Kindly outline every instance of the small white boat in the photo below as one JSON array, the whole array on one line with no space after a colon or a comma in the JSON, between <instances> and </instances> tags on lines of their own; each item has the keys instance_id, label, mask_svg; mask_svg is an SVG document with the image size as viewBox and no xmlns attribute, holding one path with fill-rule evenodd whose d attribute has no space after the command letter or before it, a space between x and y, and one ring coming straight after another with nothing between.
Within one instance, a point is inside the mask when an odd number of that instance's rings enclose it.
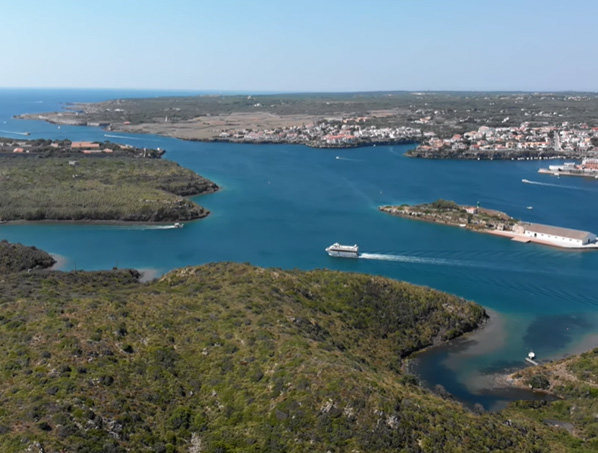
<instances>
[{"instance_id":1,"label":"small white boat","mask_svg":"<svg viewBox=\"0 0 598 453\"><path fill-rule=\"evenodd\" d=\"M529 183L530 181L526 179L525 179L520 180L524 183Z\"/></svg>"},{"instance_id":2,"label":"small white boat","mask_svg":"<svg viewBox=\"0 0 598 453\"><path fill-rule=\"evenodd\" d=\"M342 245L338 243L335 243L325 249L328 254L333 257L358 258L359 248L357 244L352 246L348 245Z\"/></svg>"},{"instance_id":3,"label":"small white boat","mask_svg":"<svg viewBox=\"0 0 598 453\"><path fill-rule=\"evenodd\" d=\"M176 222L173 225L174 228L183 228L184 225L182 223Z\"/></svg>"},{"instance_id":4,"label":"small white boat","mask_svg":"<svg viewBox=\"0 0 598 453\"><path fill-rule=\"evenodd\" d=\"M528 211L529 210L532 210L533 208L533 206L527 206Z\"/></svg>"}]
</instances>

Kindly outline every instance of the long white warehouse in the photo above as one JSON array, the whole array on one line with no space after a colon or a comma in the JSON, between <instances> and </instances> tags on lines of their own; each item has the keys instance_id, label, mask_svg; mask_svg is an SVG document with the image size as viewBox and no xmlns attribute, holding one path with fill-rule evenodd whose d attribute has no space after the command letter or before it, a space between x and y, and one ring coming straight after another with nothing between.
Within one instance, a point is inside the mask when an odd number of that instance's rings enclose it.
<instances>
[{"instance_id":1,"label":"long white warehouse","mask_svg":"<svg viewBox=\"0 0 598 453\"><path fill-rule=\"evenodd\" d=\"M555 245L563 247L582 247L595 244L597 240L596 235L590 232L533 223L520 222L512 228L514 232L534 240L552 243Z\"/></svg>"}]
</instances>

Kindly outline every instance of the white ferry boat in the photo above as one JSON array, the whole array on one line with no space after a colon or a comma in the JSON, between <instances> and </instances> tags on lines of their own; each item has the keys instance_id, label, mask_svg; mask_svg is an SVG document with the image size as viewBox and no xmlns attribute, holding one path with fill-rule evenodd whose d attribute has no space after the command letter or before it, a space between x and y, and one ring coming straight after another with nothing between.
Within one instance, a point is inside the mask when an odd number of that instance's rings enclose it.
<instances>
[{"instance_id":1,"label":"white ferry boat","mask_svg":"<svg viewBox=\"0 0 598 453\"><path fill-rule=\"evenodd\" d=\"M358 258L359 248L357 244L352 246L348 245L342 245L338 243L335 243L325 249L328 254L333 257Z\"/></svg>"}]
</instances>

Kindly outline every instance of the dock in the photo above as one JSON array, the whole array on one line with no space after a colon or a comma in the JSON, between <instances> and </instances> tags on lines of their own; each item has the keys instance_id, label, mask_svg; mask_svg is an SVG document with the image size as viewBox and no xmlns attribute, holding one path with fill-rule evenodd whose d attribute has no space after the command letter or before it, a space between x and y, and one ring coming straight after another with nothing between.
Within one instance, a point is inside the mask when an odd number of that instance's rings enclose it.
<instances>
[{"instance_id":1,"label":"dock","mask_svg":"<svg viewBox=\"0 0 598 453\"><path fill-rule=\"evenodd\" d=\"M527 237L512 237L512 241L523 243L527 243L531 242L531 239Z\"/></svg>"},{"instance_id":2,"label":"dock","mask_svg":"<svg viewBox=\"0 0 598 453\"><path fill-rule=\"evenodd\" d=\"M536 356L534 352L532 351L530 351L525 359L527 362L535 366L539 366L539 364L538 362L534 360Z\"/></svg>"}]
</instances>

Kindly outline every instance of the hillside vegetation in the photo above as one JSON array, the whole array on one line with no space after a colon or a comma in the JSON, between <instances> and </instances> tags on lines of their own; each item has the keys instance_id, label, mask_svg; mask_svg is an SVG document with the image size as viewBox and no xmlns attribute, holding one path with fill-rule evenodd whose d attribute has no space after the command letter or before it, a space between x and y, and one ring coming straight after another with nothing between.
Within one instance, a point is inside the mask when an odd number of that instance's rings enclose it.
<instances>
[{"instance_id":1,"label":"hillside vegetation","mask_svg":"<svg viewBox=\"0 0 598 453\"><path fill-rule=\"evenodd\" d=\"M453 201L447 200L439 199L433 202L413 205L404 204L396 206L380 206L379 210L395 216L406 218L463 227L475 230L493 230L498 229L511 231L517 220L511 217L504 212L478 207L460 205ZM473 210L468 213L468 209Z\"/></svg>"},{"instance_id":2,"label":"hillside vegetation","mask_svg":"<svg viewBox=\"0 0 598 453\"><path fill-rule=\"evenodd\" d=\"M485 320L483 308L447 294L378 277L327 271L282 271L237 264L214 264L174 271L154 282L139 284L137 271L83 272L32 272L5 276L0 283L0 335L3 345L0 361L0 452L29 451L141 452L354 451L565 451L558 443L548 444L549 427L511 415L476 415L455 402L441 398L417 386L415 379L401 371L402 358L415 350L471 330Z\"/></svg>"},{"instance_id":3,"label":"hillside vegetation","mask_svg":"<svg viewBox=\"0 0 598 453\"><path fill-rule=\"evenodd\" d=\"M53 257L47 253L34 247L28 247L21 244L13 244L3 239L0 243L0 275L34 269L49 268L57 262Z\"/></svg>"},{"instance_id":4,"label":"hillside vegetation","mask_svg":"<svg viewBox=\"0 0 598 453\"><path fill-rule=\"evenodd\" d=\"M219 188L212 182L173 162L157 159L109 158L81 158L70 163L68 158L50 158L2 157L0 163L0 220L69 220L73 221L94 220L157 222L188 220L205 217L209 212L183 196L215 192Z\"/></svg>"}]
</instances>

